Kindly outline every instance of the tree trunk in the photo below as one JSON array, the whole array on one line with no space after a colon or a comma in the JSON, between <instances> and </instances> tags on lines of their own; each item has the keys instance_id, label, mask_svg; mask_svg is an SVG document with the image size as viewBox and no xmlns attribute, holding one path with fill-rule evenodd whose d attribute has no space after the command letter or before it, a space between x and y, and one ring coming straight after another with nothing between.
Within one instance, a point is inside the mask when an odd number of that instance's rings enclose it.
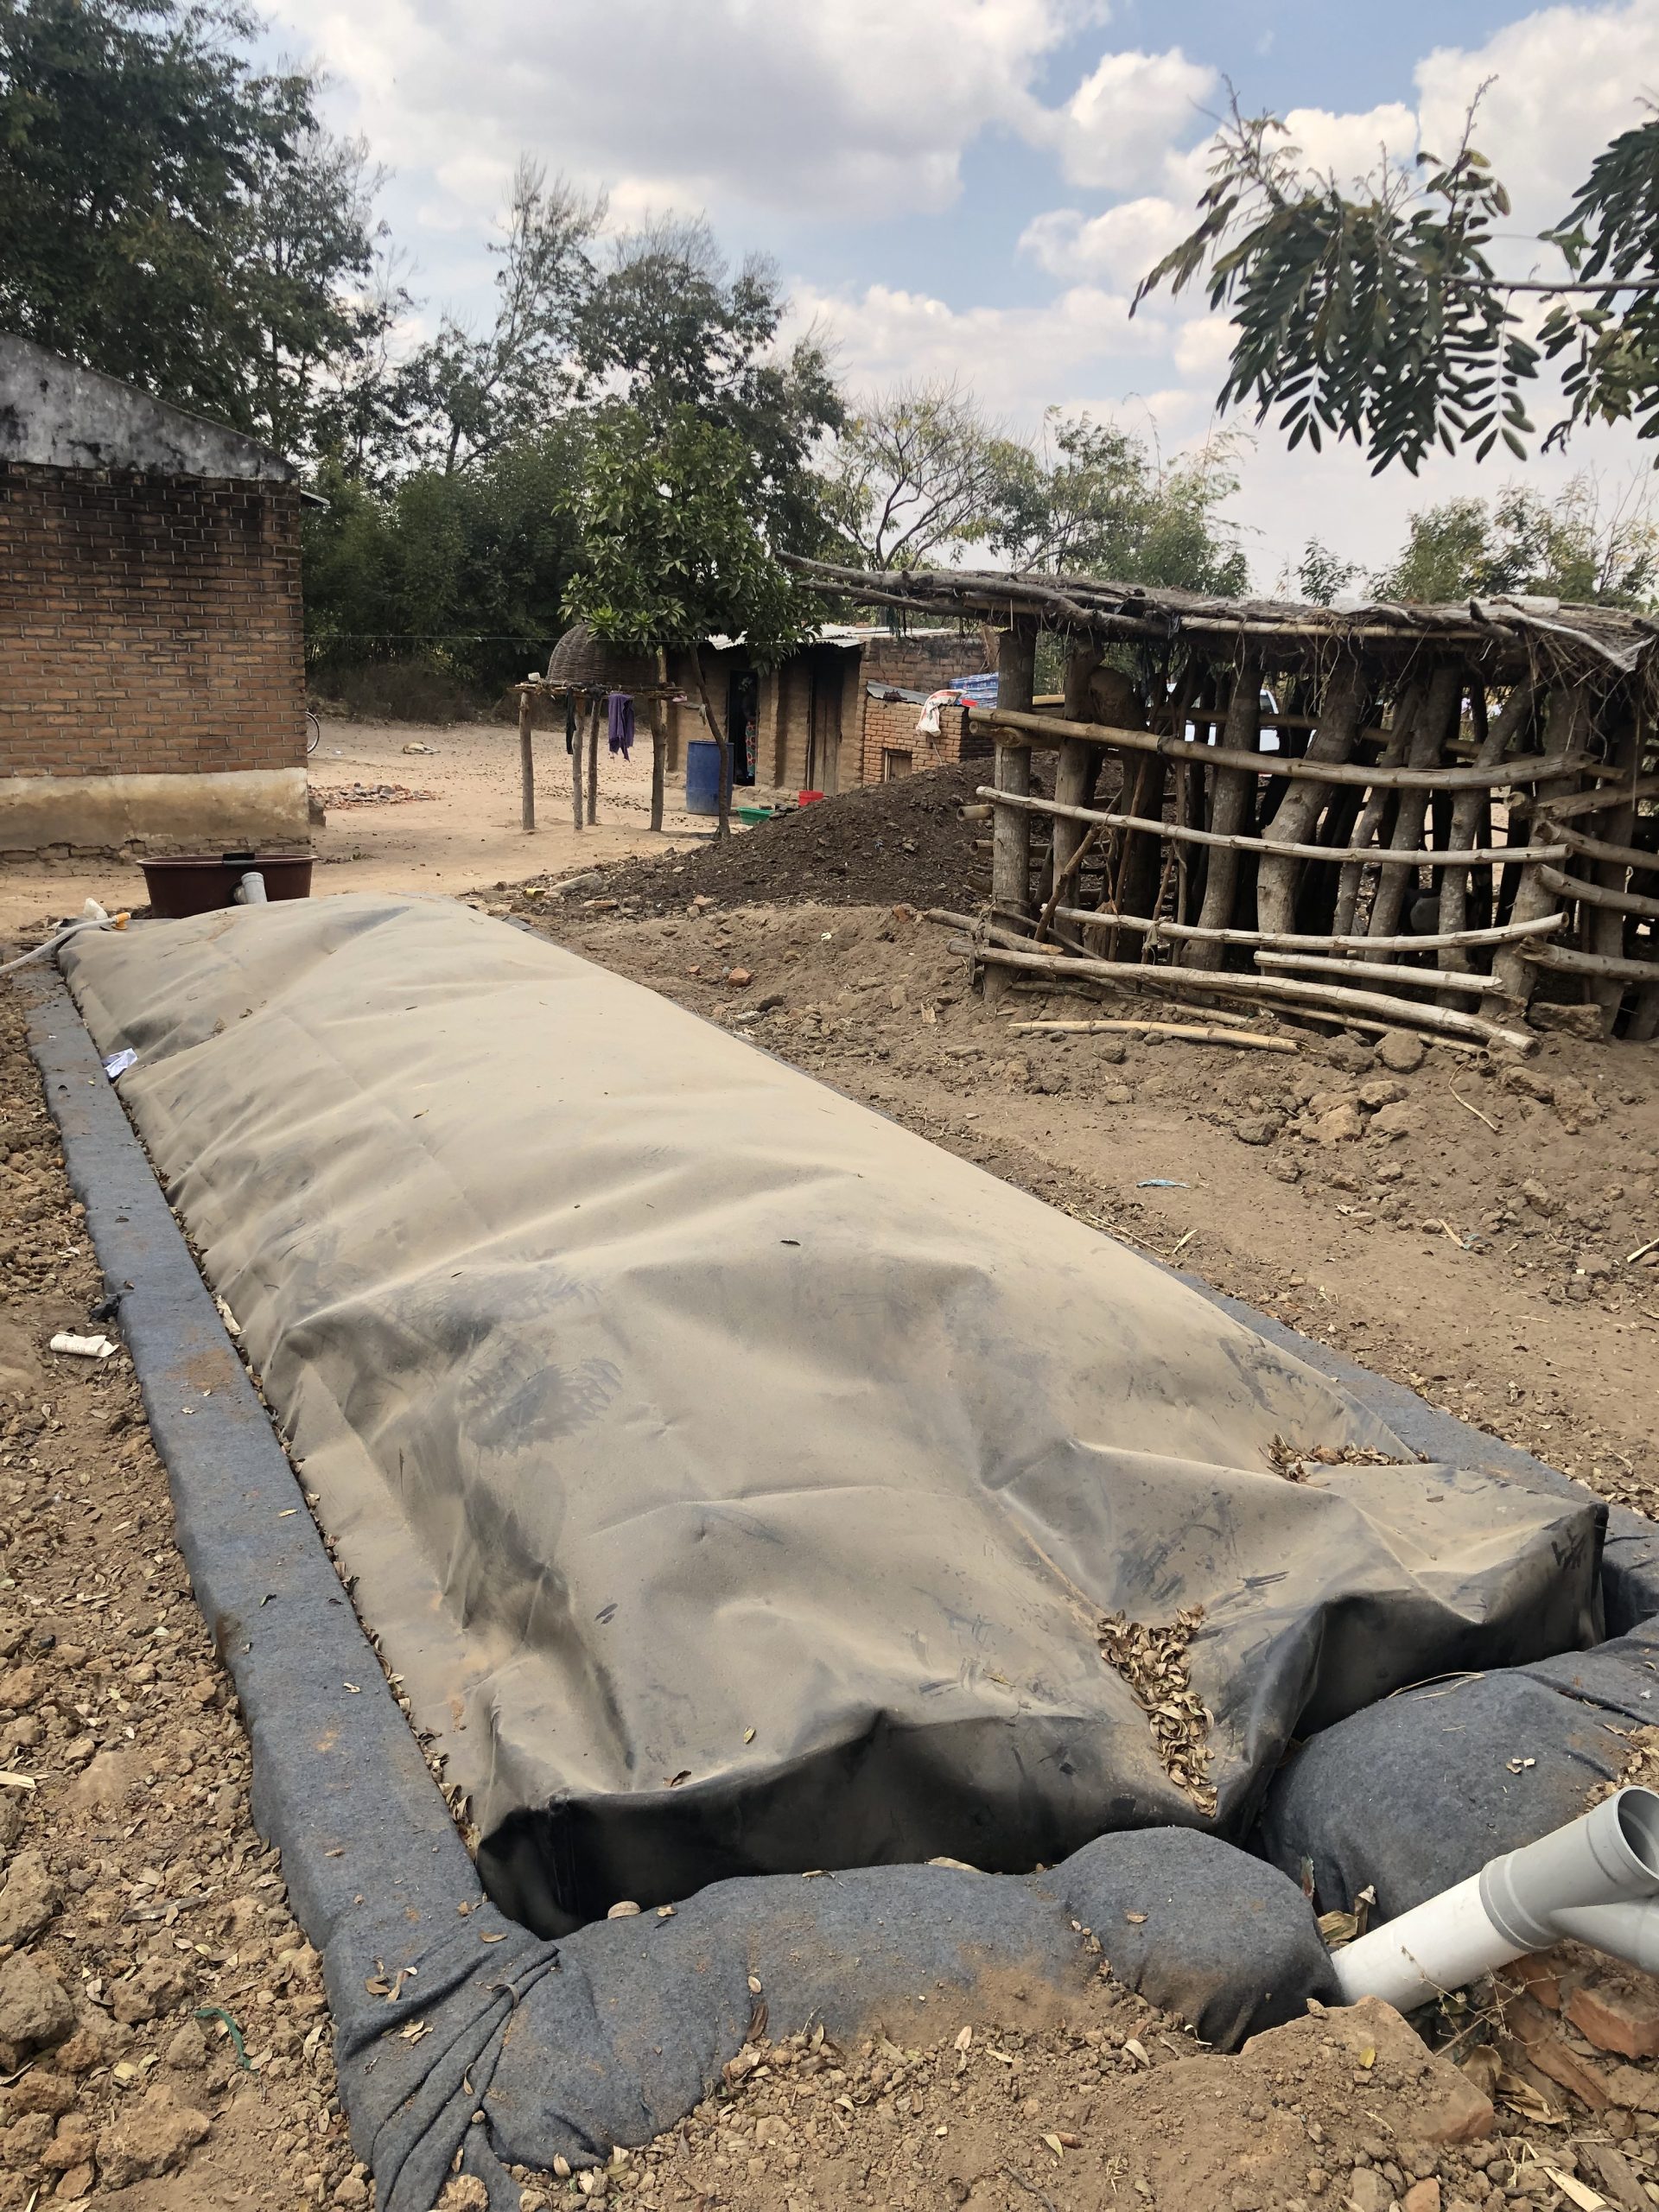
<instances>
[{"instance_id":1,"label":"tree trunk","mask_svg":"<svg viewBox=\"0 0 1659 2212\"><path fill-rule=\"evenodd\" d=\"M723 724L716 718L705 679L699 645L692 644L690 654L694 680L707 725L718 747L720 764L719 806L716 835L721 840L729 836L733 767L729 736Z\"/></svg>"}]
</instances>

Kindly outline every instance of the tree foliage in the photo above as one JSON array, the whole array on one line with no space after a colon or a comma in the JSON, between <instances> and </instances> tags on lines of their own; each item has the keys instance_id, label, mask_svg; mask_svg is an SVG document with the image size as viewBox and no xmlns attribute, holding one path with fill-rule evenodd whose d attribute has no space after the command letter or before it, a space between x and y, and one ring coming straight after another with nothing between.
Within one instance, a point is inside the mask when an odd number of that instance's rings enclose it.
<instances>
[{"instance_id":1,"label":"tree foliage","mask_svg":"<svg viewBox=\"0 0 1659 2212\"><path fill-rule=\"evenodd\" d=\"M1564 257L1566 276L1510 281L1497 276L1489 256L1496 224L1510 213L1510 196L1468 135L1448 162L1424 151L1409 168L1389 160L1346 193L1334 177L1306 172L1284 124L1272 114L1245 118L1236 105L1217 138L1197 227L1141 280L1134 307L1158 289L1207 280L1211 309L1231 315L1238 330L1217 405L1254 405L1259 421L1274 416L1289 444L1351 439L1381 470L1397 460L1414 474L1433 447L1471 446L1483 460L1500 441L1519 459L1533 429L1524 397L1547 362L1558 363L1567 408L1545 442L1563 445L1577 423L1630 422L1640 439L1659 438L1659 118L1650 117L1621 133L1597 158L1565 219L1539 239ZM1528 293L1553 297L1534 335L1516 301Z\"/></svg>"},{"instance_id":2,"label":"tree foliage","mask_svg":"<svg viewBox=\"0 0 1659 2212\"><path fill-rule=\"evenodd\" d=\"M452 472L485 461L515 438L542 434L568 407L579 385L575 344L594 273L590 252L604 216L604 200L583 195L562 176L549 182L543 166L525 156L516 166L504 238L489 249L496 259L497 312L489 327L480 332L447 315L435 338L416 352L399 370L388 413L402 427L408 452L419 464Z\"/></svg>"},{"instance_id":3,"label":"tree foliage","mask_svg":"<svg viewBox=\"0 0 1659 2212\"><path fill-rule=\"evenodd\" d=\"M720 835L728 829L731 781L729 737L704 686L699 648L711 635L742 637L751 662L760 669L777 664L809 635L817 619L816 605L778 561L760 525L760 472L754 459L735 431L708 420L688 403L658 413L621 404L611 405L596 420L569 505L578 520L583 546L580 568L565 597L568 617L588 621L601 638L639 648L688 651L706 719L721 751Z\"/></svg>"},{"instance_id":4,"label":"tree foliage","mask_svg":"<svg viewBox=\"0 0 1659 2212\"><path fill-rule=\"evenodd\" d=\"M1100 575L1224 594L1241 594L1248 584L1248 562L1236 529L1219 512L1239 489L1236 441L1224 436L1166 466L1161 462L1144 437L1116 425L1049 410L1039 442L1006 447L994 500L989 543L1020 568Z\"/></svg>"},{"instance_id":5,"label":"tree foliage","mask_svg":"<svg viewBox=\"0 0 1659 2212\"><path fill-rule=\"evenodd\" d=\"M290 444L302 437L309 395L373 341L376 305L359 295L373 264L372 190L361 147L332 139L316 126L309 74L256 70L246 52L257 25L238 9L170 0L0 0L0 322L39 343L254 435Z\"/></svg>"},{"instance_id":6,"label":"tree foliage","mask_svg":"<svg viewBox=\"0 0 1659 2212\"><path fill-rule=\"evenodd\" d=\"M1528 338L1487 258L1495 223L1510 212L1508 193L1467 138L1446 162L1425 152L1410 169L1388 161L1349 198L1334 179L1306 173L1283 122L1270 115L1245 118L1236 108L1217 138L1197 227L1141 280L1133 306L1165 283L1177 293L1208 270L1211 308L1231 315L1238 329L1218 406L1254 405L1259 421L1276 413L1292 448L1306 438L1317 452L1326 435L1362 445L1379 470L1397 460L1414 474L1433 447L1472 443L1482 458L1501 440L1519 457L1530 425L1521 390L1537 376L1540 349Z\"/></svg>"},{"instance_id":7,"label":"tree foliage","mask_svg":"<svg viewBox=\"0 0 1659 2212\"><path fill-rule=\"evenodd\" d=\"M913 567L982 542L996 529L999 499L1017 464L1016 448L986 421L974 399L957 382L908 382L872 399L849 417L827 465L825 501L830 521L845 545L874 569Z\"/></svg>"},{"instance_id":8,"label":"tree foliage","mask_svg":"<svg viewBox=\"0 0 1659 2212\"><path fill-rule=\"evenodd\" d=\"M1522 485L1510 484L1491 503L1478 498L1457 498L1411 516L1407 543L1396 561L1371 581L1376 594L1386 599L1445 603L1477 596L1522 594L1550 596L1568 601L1642 607L1650 603L1659 580L1659 531L1646 499L1627 498L1608 504L1594 478L1586 474L1574 480L1554 501Z\"/></svg>"}]
</instances>

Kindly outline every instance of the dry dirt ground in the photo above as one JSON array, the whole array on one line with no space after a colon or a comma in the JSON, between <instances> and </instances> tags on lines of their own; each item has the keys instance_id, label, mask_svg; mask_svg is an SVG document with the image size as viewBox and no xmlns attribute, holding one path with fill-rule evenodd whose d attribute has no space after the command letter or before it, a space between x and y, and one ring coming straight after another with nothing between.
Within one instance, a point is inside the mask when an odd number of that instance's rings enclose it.
<instances>
[{"instance_id":1,"label":"dry dirt ground","mask_svg":"<svg viewBox=\"0 0 1659 2212\"><path fill-rule=\"evenodd\" d=\"M248 1816L249 1753L227 1676L219 1664L172 1535L165 1475L149 1440L129 1357L90 1361L49 1352L54 1332L86 1331L104 1288L23 1040L21 994L0 995L0 2212L92 2199L111 2212L251 2212L369 2200L343 2134L319 1962L287 1910L278 1854L265 1850Z\"/></svg>"},{"instance_id":2,"label":"dry dirt ground","mask_svg":"<svg viewBox=\"0 0 1659 2212\"><path fill-rule=\"evenodd\" d=\"M533 870L561 870L671 842L695 846L708 829L683 816L683 787L668 786L664 832L654 837L649 829L650 747L636 742L631 760L611 759L601 742L600 822L578 837L571 821L570 782L562 729L536 732L537 829L527 836L521 828L518 744L516 726L490 721L441 727L324 720L320 747L308 763L313 788L331 798L357 786L400 786L431 793L430 799L391 804L329 805L326 824L315 836L315 891L424 889L449 896L502 876L516 879ZM111 908L138 909L147 896L137 865L84 862L0 868L0 943L44 917L75 912L89 895Z\"/></svg>"},{"instance_id":3,"label":"dry dirt ground","mask_svg":"<svg viewBox=\"0 0 1659 2212\"><path fill-rule=\"evenodd\" d=\"M1634 1254L1659 1233L1659 1048L1549 1043L1523 1067L1263 1024L1298 1045L1294 1055L1016 1032L1018 1020L1147 1011L1024 992L988 1007L923 903L967 904L981 863L959 804L982 771L964 770L835 802L735 842L615 860L599 882L563 897L551 887L595 861L598 841L550 840L527 886L523 839L437 849L432 801L342 808L326 835L373 857L325 868L318 887L461 887L687 1004L1054 1203L1249 1299L1620 1497L1659 1507L1649 1425L1659 1340L1659 1269ZM316 1962L285 1910L280 1869L249 1821L246 1741L189 1591L125 1355L93 1365L47 1351L54 1330L87 1324L101 1287L22 1039L16 994L0 1000L0 2212L82 2202L149 2212L372 2202L343 2137ZM1659 2080L1511 1995L1450 2047L1497 2096L1494 2137L1444 2140L1485 2120L1478 2090L1392 2021L1334 2014L1304 2021L1224 2060L1103 1979L1095 2002L1059 2027L963 2016L929 2047L756 2043L683 2129L600 2173L524 2177L524 2212L596 2196L701 2212L828 2212L842 2204L1059 2212L1432 2212L1509 2202L1659 2204ZM352 750L313 763L320 781L434 788L444 762L348 725ZM512 802L511 731L467 731L482 807Z\"/></svg>"}]
</instances>

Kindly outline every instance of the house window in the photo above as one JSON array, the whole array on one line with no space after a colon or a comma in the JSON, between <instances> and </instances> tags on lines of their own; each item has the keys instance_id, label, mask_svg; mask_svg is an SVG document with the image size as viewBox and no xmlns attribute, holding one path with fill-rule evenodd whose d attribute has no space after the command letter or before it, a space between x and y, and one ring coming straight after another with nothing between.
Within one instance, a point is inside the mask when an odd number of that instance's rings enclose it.
<instances>
[{"instance_id":1,"label":"house window","mask_svg":"<svg viewBox=\"0 0 1659 2212\"><path fill-rule=\"evenodd\" d=\"M913 755L911 750L883 747L881 760L881 780L885 782L912 774Z\"/></svg>"}]
</instances>

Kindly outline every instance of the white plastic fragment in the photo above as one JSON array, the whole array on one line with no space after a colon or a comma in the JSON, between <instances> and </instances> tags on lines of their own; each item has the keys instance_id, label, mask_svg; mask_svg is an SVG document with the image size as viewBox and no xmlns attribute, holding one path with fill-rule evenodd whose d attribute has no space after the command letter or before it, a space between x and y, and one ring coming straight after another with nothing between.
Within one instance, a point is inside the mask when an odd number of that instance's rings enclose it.
<instances>
[{"instance_id":1,"label":"white plastic fragment","mask_svg":"<svg viewBox=\"0 0 1659 2212\"><path fill-rule=\"evenodd\" d=\"M103 1063L106 1076L113 1081L136 1064L138 1055L134 1048L124 1048L106 1058Z\"/></svg>"},{"instance_id":2,"label":"white plastic fragment","mask_svg":"<svg viewBox=\"0 0 1659 2212\"><path fill-rule=\"evenodd\" d=\"M62 1331L51 1338L48 1348L54 1352L86 1357L102 1359L112 1356L118 1349L117 1344L105 1335L82 1337Z\"/></svg>"}]
</instances>

